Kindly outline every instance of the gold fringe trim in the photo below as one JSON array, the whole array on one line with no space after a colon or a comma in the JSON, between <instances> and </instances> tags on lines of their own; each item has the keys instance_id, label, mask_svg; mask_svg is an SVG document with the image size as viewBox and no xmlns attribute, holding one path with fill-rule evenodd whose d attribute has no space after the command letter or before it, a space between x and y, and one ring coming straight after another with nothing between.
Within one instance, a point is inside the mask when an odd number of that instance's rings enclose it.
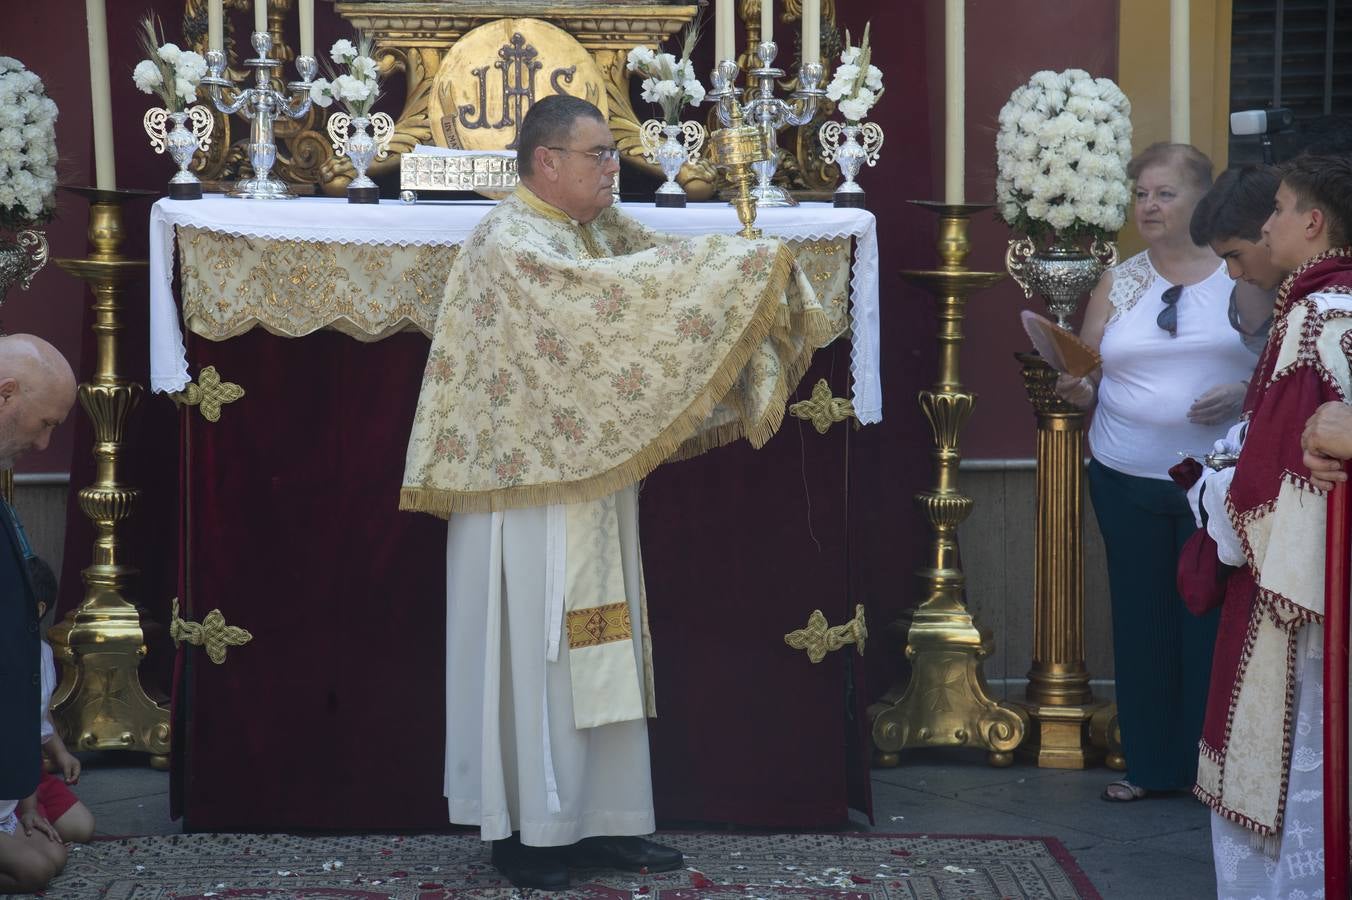
<instances>
[{"instance_id":1,"label":"gold fringe trim","mask_svg":"<svg viewBox=\"0 0 1352 900\"><path fill-rule=\"evenodd\" d=\"M650 443L627 460L597 475L566 483L526 485L468 492L413 485L401 487L399 510L425 512L444 518L453 513L470 513L584 502L599 499L641 480L669 458L692 436L717 405L733 388L752 355L786 314L779 302L794 272L795 253L781 242L766 284L747 327L702 391ZM754 446L763 446L782 422L790 378L786 377L775 391L776 404L772 403L763 419L745 430ZM808 315L806 323L817 341L828 330L825 315L816 309L817 316ZM805 347L804 359L788 363L801 379L812 354Z\"/></svg>"}]
</instances>

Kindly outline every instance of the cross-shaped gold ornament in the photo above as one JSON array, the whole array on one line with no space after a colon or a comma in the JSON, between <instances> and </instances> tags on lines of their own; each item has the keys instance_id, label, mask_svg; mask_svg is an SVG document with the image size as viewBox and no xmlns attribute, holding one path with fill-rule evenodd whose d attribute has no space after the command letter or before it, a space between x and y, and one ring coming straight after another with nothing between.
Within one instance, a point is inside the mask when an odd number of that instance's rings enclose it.
<instances>
[{"instance_id":1,"label":"cross-shaped gold ornament","mask_svg":"<svg viewBox=\"0 0 1352 900\"><path fill-rule=\"evenodd\" d=\"M222 407L245 396L245 390L238 384L223 381L214 366L207 366L200 371L197 383L189 382L182 391L172 393L171 397L178 402L191 406L198 406L203 418L210 422L217 422L220 418Z\"/></svg>"},{"instance_id":2,"label":"cross-shaped gold ornament","mask_svg":"<svg viewBox=\"0 0 1352 900\"><path fill-rule=\"evenodd\" d=\"M809 421L820 434L825 434L835 422L855 417L855 412L851 402L847 399L834 397L827 380L823 378L818 381L812 391L810 399L789 405L789 411L793 416Z\"/></svg>"},{"instance_id":3,"label":"cross-shaped gold ornament","mask_svg":"<svg viewBox=\"0 0 1352 900\"><path fill-rule=\"evenodd\" d=\"M218 609L211 610L200 624L180 618L178 614L178 599L174 598L171 604L171 614L170 635L176 645L181 641L197 646L204 646L211 661L218 665L224 663L229 646L242 646L253 639L252 633L242 628L226 625L225 618Z\"/></svg>"}]
</instances>

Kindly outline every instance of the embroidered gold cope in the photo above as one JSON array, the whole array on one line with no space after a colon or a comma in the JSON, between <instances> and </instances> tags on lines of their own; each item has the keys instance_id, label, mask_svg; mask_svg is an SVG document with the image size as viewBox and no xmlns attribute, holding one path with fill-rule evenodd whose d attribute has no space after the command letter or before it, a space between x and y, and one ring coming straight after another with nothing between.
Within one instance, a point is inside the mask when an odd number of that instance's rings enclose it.
<instances>
[{"instance_id":1,"label":"embroidered gold cope","mask_svg":"<svg viewBox=\"0 0 1352 900\"><path fill-rule=\"evenodd\" d=\"M453 261L437 320L407 454L400 508L439 515L565 504L566 572L553 572L548 593L551 621L566 620L576 726L586 728L652 713L651 668L638 679L612 493L635 483L667 459L689 457L745 436L759 448L782 423L786 402L816 350L836 335L792 251L777 240L751 240L721 235L681 238L658 234L611 208L582 225L521 187L483 219Z\"/></svg>"}]
</instances>

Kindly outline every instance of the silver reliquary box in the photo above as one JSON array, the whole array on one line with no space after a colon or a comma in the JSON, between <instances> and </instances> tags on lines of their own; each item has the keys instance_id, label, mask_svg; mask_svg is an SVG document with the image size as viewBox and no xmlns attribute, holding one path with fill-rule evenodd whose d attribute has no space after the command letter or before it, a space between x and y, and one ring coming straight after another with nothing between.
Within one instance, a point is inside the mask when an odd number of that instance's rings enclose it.
<instances>
[{"instance_id":1,"label":"silver reliquary box","mask_svg":"<svg viewBox=\"0 0 1352 900\"><path fill-rule=\"evenodd\" d=\"M494 199L500 199L510 193L518 183L516 155L513 151L469 151L420 146L400 156L400 179L401 199L405 202L417 202L419 192L463 192L472 191Z\"/></svg>"}]
</instances>

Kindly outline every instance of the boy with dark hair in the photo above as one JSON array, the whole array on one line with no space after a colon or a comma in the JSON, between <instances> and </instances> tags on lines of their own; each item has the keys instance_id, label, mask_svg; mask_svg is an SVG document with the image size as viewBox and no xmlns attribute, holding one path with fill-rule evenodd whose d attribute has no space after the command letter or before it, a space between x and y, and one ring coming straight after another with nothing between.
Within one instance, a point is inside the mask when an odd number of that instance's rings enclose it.
<instances>
[{"instance_id":1,"label":"boy with dark hair","mask_svg":"<svg viewBox=\"0 0 1352 900\"><path fill-rule=\"evenodd\" d=\"M1286 164L1263 235L1274 266L1291 272L1280 286L1273 332L1254 378L1247 432L1235 468L1207 474L1198 498L1214 558L1232 570L1222 583L1203 576L1204 566L1180 567L1180 591L1194 610L1222 605L1195 794L1211 808L1219 898L1282 898L1323 891L1323 866L1314 852L1322 838L1322 635L1325 508L1320 482L1312 478L1297 437L1314 411L1328 401L1345 402L1352 391L1352 368L1345 342L1352 341L1352 251L1346 246L1352 215L1352 162L1343 157L1303 157ZM1184 560L1199 558L1185 550Z\"/></svg>"},{"instance_id":2,"label":"boy with dark hair","mask_svg":"<svg viewBox=\"0 0 1352 900\"><path fill-rule=\"evenodd\" d=\"M1273 199L1280 182L1278 170L1265 166L1248 166L1223 172L1195 208L1190 224L1191 239L1200 246L1208 245L1226 263L1228 275L1239 283L1231 295L1230 324L1243 335L1246 345L1255 353L1261 352L1271 327L1274 292L1287 272L1273 264L1262 236L1262 228L1272 211Z\"/></svg>"}]
</instances>

